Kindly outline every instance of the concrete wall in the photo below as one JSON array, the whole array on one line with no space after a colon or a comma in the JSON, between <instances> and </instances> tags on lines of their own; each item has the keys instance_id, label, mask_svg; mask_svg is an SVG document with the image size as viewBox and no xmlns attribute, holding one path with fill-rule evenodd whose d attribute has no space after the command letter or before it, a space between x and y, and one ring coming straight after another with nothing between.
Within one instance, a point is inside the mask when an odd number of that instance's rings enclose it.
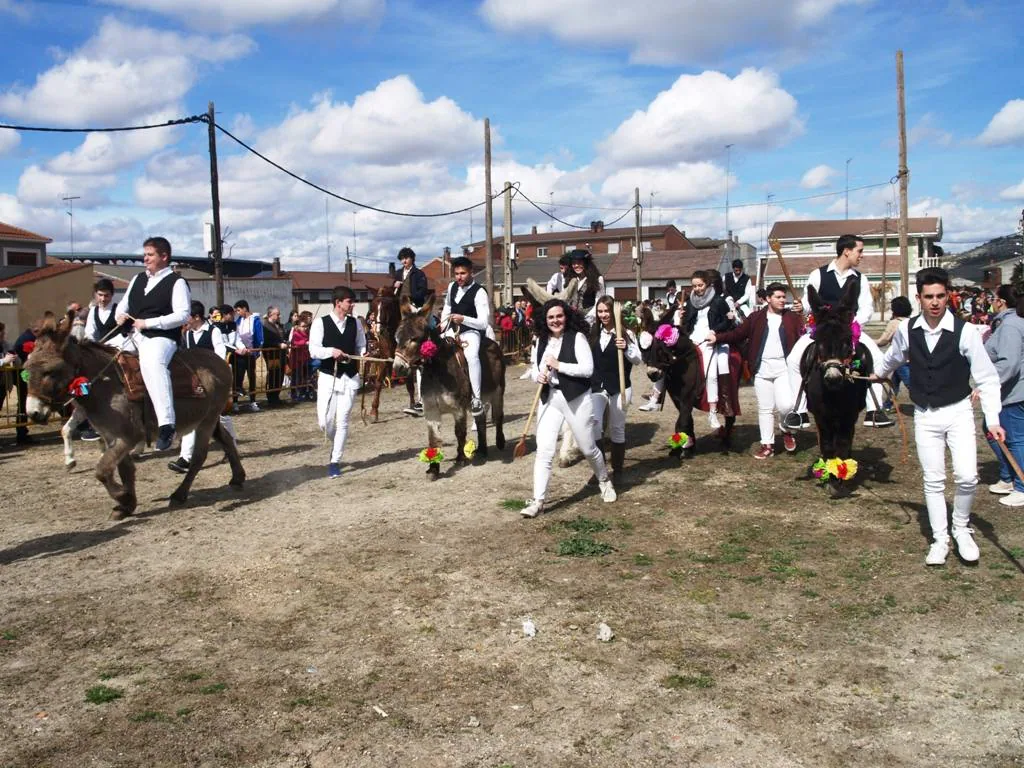
<instances>
[{"instance_id":1,"label":"concrete wall","mask_svg":"<svg viewBox=\"0 0 1024 768\"><path fill-rule=\"evenodd\" d=\"M224 279L224 303L233 305L237 301L243 299L247 301L252 312L263 316L269 304L280 307L284 322L293 307L292 282L291 278L245 278L245 279ZM216 303L216 285L214 279L189 279L189 285L193 299L202 302L207 311Z\"/></svg>"},{"instance_id":2,"label":"concrete wall","mask_svg":"<svg viewBox=\"0 0 1024 768\"><path fill-rule=\"evenodd\" d=\"M21 285L15 289L18 300L18 317L17 324L19 333L40 318L47 309L59 317L63 315L68 304L74 300L85 306L91 301L93 290L93 271L88 268L80 268Z\"/></svg>"}]
</instances>

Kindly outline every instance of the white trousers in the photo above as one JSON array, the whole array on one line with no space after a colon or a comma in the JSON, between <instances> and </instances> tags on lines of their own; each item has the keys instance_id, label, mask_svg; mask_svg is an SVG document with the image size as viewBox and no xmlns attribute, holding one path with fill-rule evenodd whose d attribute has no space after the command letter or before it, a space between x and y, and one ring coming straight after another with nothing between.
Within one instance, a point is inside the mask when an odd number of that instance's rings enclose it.
<instances>
[{"instance_id":1,"label":"white trousers","mask_svg":"<svg viewBox=\"0 0 1024 768\"><path fill-rule=\"evenodd\" d=\"M191 461L194 452L195 440L195 431L182 435L180 449L180 457L187 461ZM236 443L237 445L237 435L234 429L231 416L222 414L219 418L221 424Z\"/></svg>"},{"instance_id":2,"label":"white trousers","mask_svg":"<svg viewBox=\"0 0 1024 768\"><path fill-rule=\"evenodd\" d=\"M462 344L466 359L473 397L479 399L481 391L481 367L480 356L481 334L475 331L465 331L460 334L459 338ZM449 329L444 336L454 337L454 331Z\"/></svg>"},{"instance_id":3,"label":"white trousers","mask_svg":"<svg viewBox=\"0 0 1024 768\"><path fill-rule=\"evenodd\" d=\"M599 441L603 435L604 414L607 409L609 416L609 430L612 442L621 444L625 442L625 433L626 413L622 405L622 399L619 394L611 395L604 390L591 394L593 414L593 438L595 442ZM626 403L631 402L631 387L626 388Z\"/></svg>"},{"instance_id":4,"label":"white trousers","mask_svg":"<svg viewBox=\"0 0 1024 768\"><path fill-rule=\"evenodd\" d=\"M961 402L935 409L915 408L914 426L918 457L922 468L925 501L933 535L937 541L948 536L947 508L945 497L945 451L948 446L952 458L954 493L952 521L954 529L967 528L977 484L977 456L974 412L970 399L966 398Z\"/></svg>"},{"instance_id":5,"label":"white trousers","mask_svg":"<svg viewBox=\"0 0 1024 768\"><path fill-rule=\"evenodd\" d=\"M795 396L800 389L802 379L800 371L800 362L806 349L814 341L809 334L804 334L795 343L787 358L791 387ZM885 401L884 391L881 384L875 384L870 387L865 400L865 409L870 412L877 410L882 407ZM866 332L862 332L860 340L868 350L872 358L873 370L877 371L881 369L884 356L875 342ZM798 402L793 409L803 413L807 413L806 392L806 386Z\"/></svg>"},{"instance_id":6,"label":"white trousers","mask_svg":"<svg viewBox=\"0 0 1024 768\"><path fill-rule=\"evenodd\" d=\"M362 382L358 375L351 377L343 375L336 378L328 374L320 373L317 379L317 415L319 428L325 432L328 439L332 441L331 463L339 463L342 458L347 435L349 416Z\"/></svg>"},{"instance_id":7,"label":"white trousers","mask_svg":"<svg viewBox=\"0 0 1024 768\"><path fill-rule=\"evenodd\" d=\"M130 350L133 344L139 356L141 374L148 394L153 404L159 426L176 424L170 373L168 366L178 346L173 339L162 337L146 337L139 333L134 333L129 341L125 343L125 348Z\"/></svg>"},{"instance_id":8,"label":"white trousers","mask_svg":"<svg viewBox=\"0 0 1024 768\"><path fill-rule=\"evenodd\" d=\"M780 420L792 409L794 395L792 391L786 362L783 358L762 359L754 379L754 386L757 403L761 445L774 445L775 437L775 417L776 411L780 416Z\"/></svg>"},{"instance_id":9,"label":"white trousers","mask_svg":"<svg viewBox=\"0 0 1024 768\"><path fill-rule=\"evenodd\" d=\"M560 431L564 422L568 423L582 454L588 461L598 479L603 482L609 478L602 452L597 448L593 435L593 402L588 392L568 403L561 390L551 389L547 403L541 405L536 428L537 452L534 465L533 490L533 500L544 500Z\"/></svg>"},{"instance_id":10,"label":"white trousers","mask_svg":"<svg viewBox=\"0 0 1024 768\"><path fill-rule=\"evenodd\" d=\"M705 377L705 392L710 412L717 412L719 397L718 374L728 374L728 345L722 344L713 346L706 341L696 342L701 354L701 363Z\"/></svg>"}]
</instances>

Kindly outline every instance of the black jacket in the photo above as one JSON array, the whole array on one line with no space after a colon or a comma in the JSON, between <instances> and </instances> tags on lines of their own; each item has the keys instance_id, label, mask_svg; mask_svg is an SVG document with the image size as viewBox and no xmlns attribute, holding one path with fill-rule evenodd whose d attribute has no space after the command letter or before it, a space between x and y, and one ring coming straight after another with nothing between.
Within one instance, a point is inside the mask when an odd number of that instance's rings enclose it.
<instances>
[{"instance_id":1,"label":"black jacket","mask_svg":"<svg viewBox=\"0 0 1024 768\"><path fill-rule=\"evenodd\" d=\"M405 281L407 285L403 285L398 295L407 294L412 304L418 307L422 306L426 301L428 290L428 285L425 273L417 267L413 265ZM397 271L396 278L398 281L402 281L402 273Z\"/></svg>"},{"instance_id":2,"label":"black jacket","mask_svg":"<svg viewBox=\"0 0 1024 768\"><path fill-rule=\"evenodd\" d=\"M708 315L708 322L711 331L717 334L732 329L734 325L727 315L730 311L728 304L722 297L716 295L710 305ZM691 334L695 328L698 312L688 298L683 311L683 329L687 335Z\"/></svg>"}]
</instances>

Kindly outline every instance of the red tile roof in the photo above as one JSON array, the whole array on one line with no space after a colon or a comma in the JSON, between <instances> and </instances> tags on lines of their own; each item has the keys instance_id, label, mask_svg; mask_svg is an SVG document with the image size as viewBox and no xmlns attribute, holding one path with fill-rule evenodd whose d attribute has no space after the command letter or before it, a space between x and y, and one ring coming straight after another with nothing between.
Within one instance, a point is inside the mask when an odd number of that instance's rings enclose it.
<instances>
[{"instance_id":1,"label":"red tile roof","mask_svg":"<svg viewBox=\"0 0 1024 768\"><path fill-rule=\"evenodd\" d=\"M52 239L15 226L0 222L0 239L22 240L32 242L51 243Z\"/></svg>"},{"instance_id":2,"label":"red tile roof","mask_svg":"<svg viewBox=\"0 0 1024 768\"><path fill-rule=\"evenodd\" d=\"M783 240L806 239L835 239L844 234L851 234L865 236L882 236L885 223L884 219L777 221L772 228L770 238ZM911 236L922 235L935 237L941 240L942 232L941 218L937 217L908 218L908 232ZM891 217L888 221L888 233L893 234L898 233L898 220Z\"/></svg>"},{"instance_id":3,"label":"red tile roof","mask_svg":"<svg viewBox=\"0 0 1024 768\"><path fill-rule=\"evenodd\" d=\"M34 282L60 274L81 269L89 268L91 265L81 264L73 264L65 262L60 262L55 264L51 263L46 266L0 281L0 288L15 288L22 285Z\"/></svg>"}]
</instances>

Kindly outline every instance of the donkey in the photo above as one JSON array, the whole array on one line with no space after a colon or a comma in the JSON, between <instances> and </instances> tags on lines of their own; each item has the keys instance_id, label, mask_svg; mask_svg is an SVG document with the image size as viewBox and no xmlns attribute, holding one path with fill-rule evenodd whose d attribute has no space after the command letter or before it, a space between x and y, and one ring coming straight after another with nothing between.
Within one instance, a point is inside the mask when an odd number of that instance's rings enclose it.
<instances>
[{"instance_id":1,"label":"donkey","mask_svg":"<svg viewBox=\"0 0 1024 768\"><path fill-rule=\"evenodd\" d=\"M407 297L403 297L401 305L402 319L396 335L397 345L393 367L397 374L412 376L417 367L422 371L421 392L428 429L428 447L439 448L442 443L439 431L442 413L450 413L454 416L457 445L456 462L462 464L468 461L464 451L472 393L468 373L462 351L456 340L442 337L434 322L432 313L436 297L432 295L423 308L416 312ZM499 344L485 336L481 342L480 353L482 371L481 400L490 404L491 418L495 426L495 444L500 451L506 446L503 428L503 401L505 385L505 363ZM477 454L482 460L487 458L486 413L475 418L478 441ZM439 476L439 464L431 463L426 470L432 481Z\"/></svg>"},{"instance_id":2,"label":"donkey","mask_svg":"<svg viewBox=\"0 0 1024 768\"><path fill-rule=\"evenodd\" d=\"M371 303L368 314L367 341L367 356L385 359L393 358L395 350L395 335L401 320L400 309L394 288L390 286L380 287L376 296ZM366 414L365 401L367 389L372 388L373 396L369 413L373 422L377 422L382 389L392 372L392 363L366 362L363 375L364 385L361 408L362 414ZM415 405L415 376L410 376L405 380L411 408Z\"/></svg>"},{"instance_id":3,"label":"donkey","mask_svg":"<svg viewBox=\"0 0 1024 768\"><path fill-rule=\"evenodd\" d=\"M858 377L869 377L873 371L871 355L865 346L854 340L852 327L857 301L855 291L857 282L850 280L837 306L832 306L821 301L813 286L808 286L807 293L815 324L813 343L805 350L800 367L803 385L807 396L808 408L815 418L821 457L827 460L833 458L850 458L855 429L865 402L869 382ZM837 493L838 480L834 482L832 490Z\"/></svg>"},{"instance_id":4,"label":"donkey","mask_svg":"<svg viewBox=\"0 0 1024 768\"><path fill-rule=\"evenodd\" d=\"M694 426L693 409L699 405L704 387L704 375L700 365L700 358L696 347L688 337L677 328L678 339L670 346L665 338L659 338L658 329L664 325L655 320L650 308L644 306L638 315L643 329L640 335L639 344L648 377L652 382L665 377L665 392L679 411L674 429L689 436L689 443L680 449L673 449L671 454L686 459L694 458L696 439Z\"/></svg>"},{"instance_id":5,"label":"donkey","mask_svg":"<svg viewBox=\"0 0 1024 768\"><path fill-rule=\"evenodd\" d=\"M111 518L116 521L132 514L137 506L135 467L131 452L156 426L155 412L149 400L134 402L128 399L125 386L115 368L117 350L91 341L78 342L64 330L49 325L39 335L24 367L28 374L28 415L34 422L43 423L69 399L69 388L75 379L83 377L91 383L88 393L74 398L107 445L97 465L96 475L116 503ZM221 425L219 417L230 399L233 380L230 367L209 349L178 350L175 357L194 373L206 394L199 398L174 398L179 433L196 432L195 450L189 470L170 498L175 503L184 503L196 475L206 459L210 438L214 437L222 444L232 470L230 486L241 489L245 475L234 440ZM115 467L122 483L113 479Z\"/></svg>"}]
</instances>

